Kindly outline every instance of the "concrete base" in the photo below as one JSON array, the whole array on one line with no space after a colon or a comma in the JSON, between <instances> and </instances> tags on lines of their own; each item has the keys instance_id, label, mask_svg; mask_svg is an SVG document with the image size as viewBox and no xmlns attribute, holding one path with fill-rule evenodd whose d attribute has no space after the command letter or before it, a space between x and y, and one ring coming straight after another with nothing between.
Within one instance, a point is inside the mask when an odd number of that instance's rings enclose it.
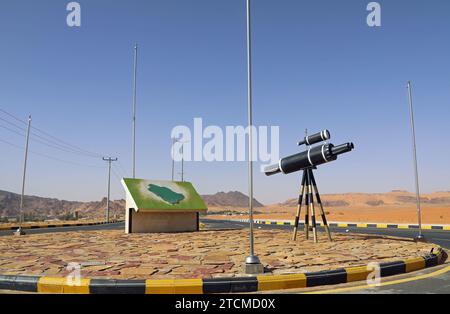
<instances>
[{"instance_id":1,"label":"concrete base","mask_svg":"<svg viewBox=\"0 0 450 314\"><path fill-rule=\"evenodd\" d=\"M189 232L198 231L199 226L198 219L198 213L196 212L163 213L155 212L135 212L134 210L130 210L127 214L126 221L126 233L160 233L183 232Z\"/></svg>"},{"instance_id":2,"label":"concrete base","mask_svg":"<svg viewBox=\"0 0 450 314\"><path fill-rule=\"evenodd\" d=\"M248 274L263 274L264 272L264 266L261 264L245 264L245 273Z\"/></svg>"},{"instance_id":3,"label":"concrete base","mask_svg":"<svg viewBox=\"0 0 450 314\"><path fill-rule=\"evenodd\" d=\"M24 229L17 229L14 233L15 236L21 236L27 234L22 230Z\"/></svg>"},{"instance_id":4,"label":"concrete base","mask_svg":"<svg viewBox=\"0 0 450 314\"><path fill-rule=\"evenodd\" d=\"M415 241L418 242L427 243L427 239L425 238L423 234L421 235L419 235L414 238Z\"/></svg>"}]
</instances>

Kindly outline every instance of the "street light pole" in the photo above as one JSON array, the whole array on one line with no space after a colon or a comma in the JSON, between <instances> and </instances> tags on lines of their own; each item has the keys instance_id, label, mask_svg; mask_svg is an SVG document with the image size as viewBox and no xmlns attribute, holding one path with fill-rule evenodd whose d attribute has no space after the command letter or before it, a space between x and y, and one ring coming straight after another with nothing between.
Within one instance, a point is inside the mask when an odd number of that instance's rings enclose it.
<instances>
[{"instance_id":1,"label":"street light pole","mask_svg":"<svg viewBox=\"0 0 450 314\"><path fill-rule=\"evenodd\" d=\"M107 197L106 216L106 223L109 223L110 209L110 187L111 169L111 163L118 160L118 158L114 158L114 159L110 157L106 158L107 157L103 157L103 160L108 162L108 186Z\"/></svg>"},{"instance_id":2,"label":"street light pole","mask_svg":"<svg viewBox=\"0 0 450 314\"><path fill-rule=\"evenodd\" d=\"M411 82L409 80L407 84L408 94L409 106L410 118L410 122L412 138L412 147L414 167L415 180L416 196L416 202L418 217L418 221L419 233L415 240L424 242L425 238L422 232L421 209L419 183L418 168L417 164L416 141L415 128L414 117Z\"/></svg>"},{"instance_id":3,"label":"street light pole","mask_svg":"<svg viewBox=\"0 0 450 314\"><path fill-rule=\"evenodd\" d=\"M133 126L132 127L132 160L133 158L132 167L132 175L134 179L136 176L136 168L135 164L136 154L136 97L137 69L137 62L138 48L137 44L135 44L134 49L134 66L133 93L133 113L132 122Z\"/></svg>"},{"instance_id":4,"label":"street light pole","mask_svg":"<svg viewBox=\"0 0 450 314\"><path fill-rule=\"evenodd\" d=\"M255 254L254 249L254 236L253 205L253 153L252 149L253 141L252 126L253 128L252 115L252 80L251 57L251 27L250 0L246 0L246 9L247 31L247 87L248 97L247 99L249 139L248 144L248 183L249 205L249 231L250 255L245 260L245 270L247 274L255 274L264 272L264 268L259 259Z\"/></svg>"},{"instance_id":5,"label":"street light pole","mask_svg":"<svg viewBox=\"0 0 450 314\"><path fill-rule=\"evenodd\" d=\"M25 233L22 229L23 219L23 206L24 198L25 182L26 178L27 160L28 156L29 140L30 131L32 118L30 114L28 119L28 123L26 141L25 153L23 170L22 185L19 213L19 227L17 231L16 230L15 235L25 235Z\"/></svg>"}]
</instances>

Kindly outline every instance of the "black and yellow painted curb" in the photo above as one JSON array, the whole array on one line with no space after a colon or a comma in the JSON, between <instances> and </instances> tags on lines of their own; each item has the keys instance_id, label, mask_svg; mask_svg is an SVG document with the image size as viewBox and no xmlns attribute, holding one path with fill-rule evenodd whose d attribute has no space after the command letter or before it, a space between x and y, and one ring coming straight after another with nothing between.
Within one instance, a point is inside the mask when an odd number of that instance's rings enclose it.
<instances>
[{"instance_id":1,"label":"black and yellow painted curb","mask_svg":"<svg viewBox=\"0 0 450 314\"><path fill-rule=\"evenodd\" d=\"M26 224L22 226L22 229L26 230L35 229L54 228L65 227L88 226L95 225L99 225L115 223L123 222L125 220L112 220L108 223L103 221L101 222L86 222L78 223L52 224L42 225L38 224L34 225L30 224L31 225L26 225ZM4 227L0 226L0 230L17 230L19 226L12 226Z\"/></svg>"},{"instance_id":2,"label":"black and yellow painted curb","mask_svg":"<svg viewBox=\"0 0 450 314\"><path fill-rule=\"evenodd\" d=\"M345 283L366 280L370 274L374 272L374 267L361 266L318 272L283 275L265 275L236 278L181 279L169 280L119 280L97 279L82 279L77 282L66 278L0 275L0 290L8 290L43 293L94 294L201 294L224 293L240 293L312 287ZM384 277L407 273L435 266L445 262L447 255L440 247L436 252L432 252L426 256L379 264L380 276Z\"/></svg>"},{"instance_id":3,"label":"black and yellow painted curb","mask_svg":"<svg viewBox=\"0 0 450 314\"><path fill-rule=\"evenodd\" d=\"M330 222L327 224L331 227L346 228L366 228L389 229L417 229L420 227L418 225L410 224L398 224L376 223L358 223ZM254 220L254 224L267 225L279 225L294 226L294 221L288 221L266 220ZM422 225L422 229L427 230L433 230L450 231L450 225ZM249 222L249 220L247 219L234 220L234 221L245 222ZM317 226L323 226L322 222L316 222ZM299 227L304 227L304 223L299 223Z\"/></svg>"}]
</instances>

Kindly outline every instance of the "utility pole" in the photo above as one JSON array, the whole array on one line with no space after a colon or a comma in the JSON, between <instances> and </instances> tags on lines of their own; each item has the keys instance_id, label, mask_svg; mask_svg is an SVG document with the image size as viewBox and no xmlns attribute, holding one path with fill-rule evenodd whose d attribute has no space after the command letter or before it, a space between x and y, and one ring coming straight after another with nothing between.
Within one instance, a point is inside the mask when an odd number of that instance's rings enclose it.
<instances>
[{"instance_id":1,"label":"utility pole","mask_svg":"<svg viewBox=\"0 0 450 314\"><path fill-rule=\"evenodd\" d=\"M111 169L111 163L117 161L118 159L119 158L103 157L103 160L108 162L108 182L107 199L106 218L106 223L109 223L110 207L110 187Z\"/></svg>"},{"instance_id":2,"label":"utility pole","mask_svg":"<svg viewBox=\"0 0 450 314\"><path fill-rule=\"evenodd\" d=\"M26 141L25 153L23 171L22 184L22 188L20 201L19 216L19 227L17 231L16 230L15 235L25 235L25 233L22 229L23 217L23 204L24 198L25 182L26 178L27 160L28 156L29 140L30 131L32 118L30 114L28 119L28 123Z\"/></svg>"},{"instance_id":3,"label":"utility pole","mask_svg":"<svg viewBox=\"0 0 450 314\"><path fill-rule=\"evenodd\" d=\"M178 172L178 174L181 174L181 182L184 182L184 144L190 142L188 141L181 141L175 138L172 138L173 142L172 147L172 181L174 181L174 149L175 143L180 143L181 145L181 172Z\"/></svg>"},{"instance_id":4,"label":"utility pole","mask_svg":"<svg viewBox=\"0 0 450 314\"><path fill-rule=\"evenodd\" d=\"M251 27L250 0L246 0L247 35L247 79L248 97L247 101L249 137L248 145L248 156L249 160L248 165L248 174L249 208L249 218L250 230L249 234L250 248L250 255L245 260L245 269L247 274L256 274L264 272L264 268L259 259L254 252L254 235L253 228L254 230L253 211L253 154L252 150L253 140L252 129L253 125L252 118L252 80L251 57Z\"/></svg>"},{"instance_id":5,"label":"utility pole","mask_svg":"<svg viewBox=\"0 0 450 314\"><path fill-rule=\"evenodd\" d=\"M419 183L416 147L415 125L414 120L413 104L412 95L412 88L411 83L409 80L407 84L408 94L409 105L410 119L410 123L412 138L412 147L414 167L415 180L416 196L416 204L418 216L418 221L419 233L415 240L419 241L423 241L426 239L422 233L421 210L420 196Z\"/></svg>"},{"instance_id":6,"label":"utility pole","mask_svg":"<svg viewBox=\"0 0 450 314\"><path fill-rule=\"evenodd\" d=\"M136 92L137 86L136 88L137 80L137 62L138 50L138 46L139 45L135 44L134 49L134 70L133 91L133 110L132 125L133 123L132 130L132 135L133 139L132 148L132 160L133 158L132 167L132 175L134 179L136 176L136 168L135 164L136 154Z\"/></svg>"}]
</instances>

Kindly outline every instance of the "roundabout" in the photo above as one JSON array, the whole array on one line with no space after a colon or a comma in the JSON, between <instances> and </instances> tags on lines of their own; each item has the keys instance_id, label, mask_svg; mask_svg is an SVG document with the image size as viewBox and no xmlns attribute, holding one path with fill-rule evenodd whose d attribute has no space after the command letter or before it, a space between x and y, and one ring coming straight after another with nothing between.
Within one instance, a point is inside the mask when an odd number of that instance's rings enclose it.
<instances>
[{"instance_id":1,"label":"roundabout","mask_svg":"<svg viewBox=\"0 0 450 314\"><path fill-rule=\"evenodd\" d=\"M265 267L265 274L258 276L244 276L243 262L247 253L247 230L205 230L195 233L159 234L125 234L118 230L38 234L21 237L6 236L0 238L0 289L40 292L65 293L205 293L265 291L270 290L298 288L365 280L373 271L366 266L371 263L379 263L381 277L409 272L437 265L443 261L443 252L436 244L416 243L407 239L374 235L348 234L335 234L333 242L328 242L325 235L320 234L318 245L300 238L295 242L290 240L290 233L285 230L262 230L255 230L255 247ZM78 269L79 283L73 286L74 269Z\"/></svg>"}]
</instances>

